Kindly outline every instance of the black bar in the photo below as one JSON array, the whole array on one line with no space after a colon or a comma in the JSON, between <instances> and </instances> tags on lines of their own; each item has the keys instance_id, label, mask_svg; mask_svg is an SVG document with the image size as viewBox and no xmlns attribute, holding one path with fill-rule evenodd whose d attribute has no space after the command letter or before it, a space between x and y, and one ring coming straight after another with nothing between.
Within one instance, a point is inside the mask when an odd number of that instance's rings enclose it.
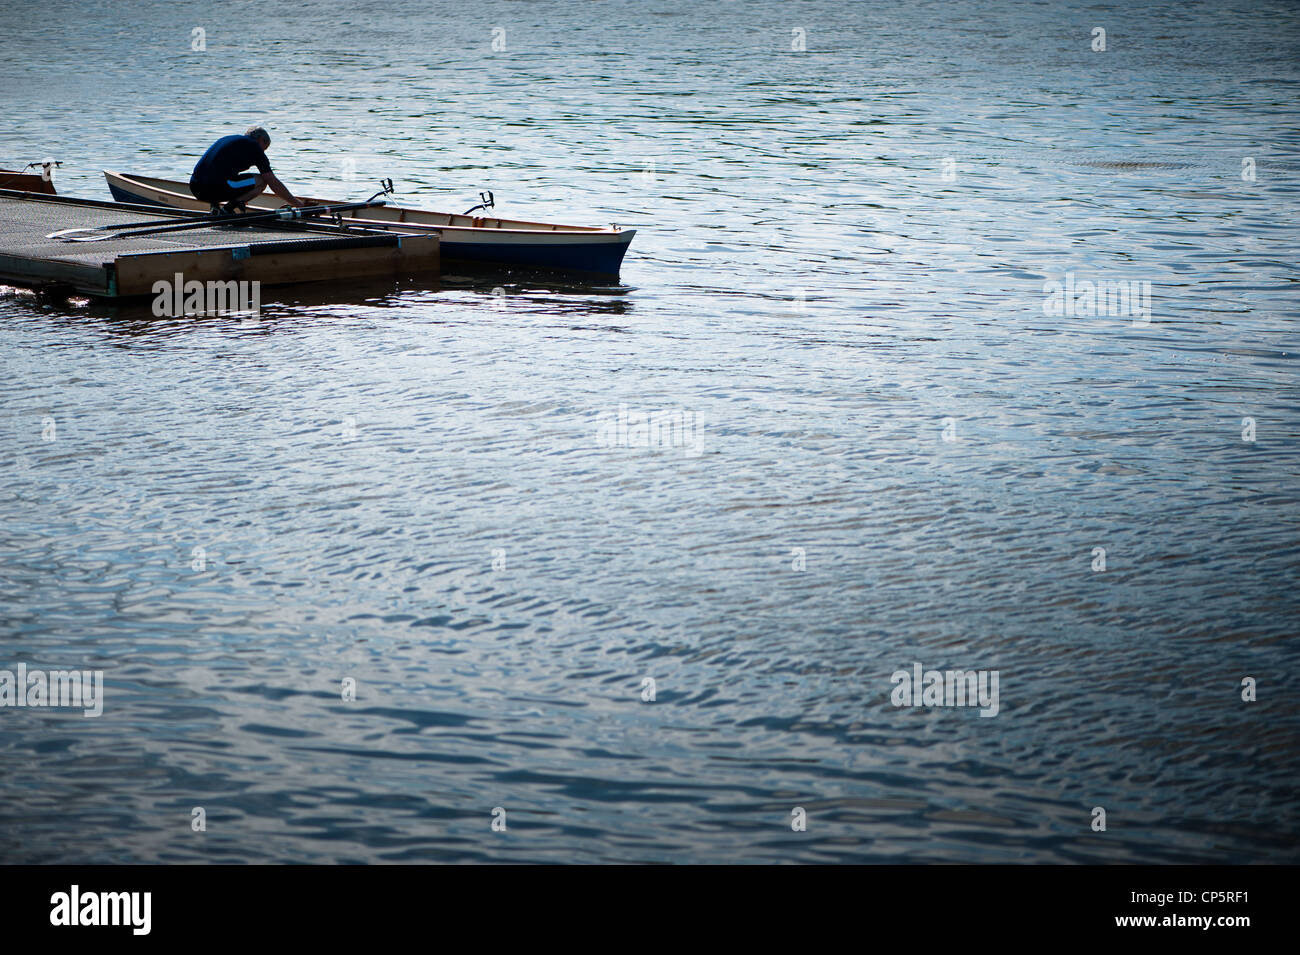
<instances>
[{"instance_id":1,"label":"black bar","mask_svg":"<svg viewBox=\"0 0 1300 955\"><path fill-rule=\"evenodd\" d=\"M448 871L400 866L356 867L189 866L55 867L9 870L5 940L28 937L134 940L132 926L52 926L51 915L67 916L74 884L84 907L87 892L149 892L149 937L166 942L255 942L259 951L272 941L328 943L373 940L378 927L393 938L426 931L434 919L444 931L468 931L484 942L513 927L534 932L541 923L568 919L571 943L611 916L634 936L644 930L666 942L692 922L725 923L737 937L786 927L810 943L846 935L872 943L911 939L905 950L957 951L1021 941L1073 946L1080 940L1127 940L1134 945L1179 946L1195 938L1226 947L1278 937L1291 918L1282 911L1295 870L1286 867L852 866L816 872L730 867L723 873L686 868L668 876L666 866L643 872L530 871L479 866ZM1119 919L1154 918L1152 925L1119 924ZM1210 927L1178 922L1209 917ZM69 897L61 913L56 893ZM1221 924L1244 917L1249 924Z\"/></svg>"}]
</instances>

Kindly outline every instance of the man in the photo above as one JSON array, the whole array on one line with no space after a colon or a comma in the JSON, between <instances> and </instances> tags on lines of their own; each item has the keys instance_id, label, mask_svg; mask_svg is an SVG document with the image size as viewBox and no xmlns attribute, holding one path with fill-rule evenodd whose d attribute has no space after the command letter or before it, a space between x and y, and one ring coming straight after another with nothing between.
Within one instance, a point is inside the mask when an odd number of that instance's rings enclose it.
<instances>
[{"instance_id":1,"label":"man","mask_svg":"<svg viewBox=\"0 0 1300 955\"><path fill-rule=\"evenodd\" d=\"M265 152L272 141L264 128L254 125L243 134L223 137L210 146L195 166L190 181L190 189L196 198L210 203L212 214L243 212L246 203L261 194L268 187L291 206L300 207L307 204L294 196L272 171ZM243 172L255 165L257 173Z\"/></svg>"}]
</instances>

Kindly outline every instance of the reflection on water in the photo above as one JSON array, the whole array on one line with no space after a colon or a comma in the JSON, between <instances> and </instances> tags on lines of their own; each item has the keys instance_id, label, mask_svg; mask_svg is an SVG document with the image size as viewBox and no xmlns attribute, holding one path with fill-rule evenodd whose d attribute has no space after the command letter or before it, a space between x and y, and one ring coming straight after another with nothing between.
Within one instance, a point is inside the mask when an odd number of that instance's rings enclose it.
<instances>
[{"instance_id":1,"label":"reflection on water","mask_svg":"<svg viewBox=\"0 0 1300 955\"><path fill-rule=\"evenodd\" d=\"M1108 10L1111 49L1092 53L1089 18L1054 6L757 2L704 7L483 2L480 16L424 0L351 22L348 50L320 46L340 25L334 4L276 4L273 28L193 50L171 4L139 3L129 32L82 4L52 1L36 24L0 9L0 79L14 92L6 163L58 149L61 192L106 198L100 167L180 177L216 133L247 123L228 104L254 102L275 135L276 171L305 193L360 193L380 174L397 179L402 204L459 209L490 187L504 216L638 228L617 286L445 270L438 283L266 289L260 318L155 319L147 303L109 307L0 295L0 664L103 669L107 695L102 718L31 708L0 709L0 857L7 861L685 861L1294 862L1298 719L1283 689L1296 664L1300 395L1296 388L1296 11L1260 6ZM999 711L891 705L891 674L921 667L999 671ZM1065 315L1044 311L1048 287L1150 283L1150 316L1116 313L1104 296ZM504 28L508 55L492 55L490 27ZM491 832L492 808L508 810L508 834ZM206 808L208 832L190 831L193 807Z\"/></svg>"}]
</instances>

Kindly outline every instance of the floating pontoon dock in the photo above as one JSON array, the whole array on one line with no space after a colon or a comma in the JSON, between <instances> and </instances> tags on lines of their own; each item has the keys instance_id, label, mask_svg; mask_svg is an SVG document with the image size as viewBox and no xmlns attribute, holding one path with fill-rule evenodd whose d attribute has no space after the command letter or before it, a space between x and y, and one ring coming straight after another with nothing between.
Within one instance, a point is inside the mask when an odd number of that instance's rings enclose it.
<instances>
[{"instance_id":1,"label":"floating pontoon dock","mask_svg":"<svg viewBox=\"0 0 1300 955\"><path fill-rule=\"evenodd\" d=\"M96 228L157 221L168 212L157 207L68 198L0 189L0 283L110 298L152 295L155 281L172 280L178 272L188 281L256 281L269 286L385 276L436 275L439 267L439 237L436 233L404 234L342 229L327 224L277 223L269 225L213 226L169 233L92 242L69 242L48 238L49 233L73 228ZM177 210L175 217L178 224L195 217L195 213Z\"/></svg>"}]
</instances>

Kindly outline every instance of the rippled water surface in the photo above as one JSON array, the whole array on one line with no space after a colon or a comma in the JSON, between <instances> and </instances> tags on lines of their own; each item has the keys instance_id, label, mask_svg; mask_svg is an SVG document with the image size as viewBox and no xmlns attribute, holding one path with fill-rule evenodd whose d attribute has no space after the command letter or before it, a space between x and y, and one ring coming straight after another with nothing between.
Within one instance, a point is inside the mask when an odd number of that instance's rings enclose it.
<instances>
[{"instance_id":1,"label":"rippled water surface","mask_svg":"<svg viewBox=\"0 0 1300 955\"><path fill-rule=\"evenodd\" d=\"M257 119L272 129L275 169L300 192L356 197L391 175L406 204L461 211L490 187L502 216L637 227L620 285L443 275L441 285L266 291L262 319L153 319L147 307L51 306L16 291L0 296L0 664L103 669L105 714L0 709L0 860L9 861L1295 862L1300 725L1295 704L1300 568L1300 392L1297 388L1300 11L1293 3L1147 4L640 2L137 3L0 6L0 81L7 98L0 162L60 157L60 191L107 199L102 167L183 178L208 141ZM894 708L890 674L913 666L998 670L1001 710ZM1150 319L1044 314L1045 282L1150 282ZM607 446L620 412L681 411L691 447Z\"/></svg>"}]
</instances>

